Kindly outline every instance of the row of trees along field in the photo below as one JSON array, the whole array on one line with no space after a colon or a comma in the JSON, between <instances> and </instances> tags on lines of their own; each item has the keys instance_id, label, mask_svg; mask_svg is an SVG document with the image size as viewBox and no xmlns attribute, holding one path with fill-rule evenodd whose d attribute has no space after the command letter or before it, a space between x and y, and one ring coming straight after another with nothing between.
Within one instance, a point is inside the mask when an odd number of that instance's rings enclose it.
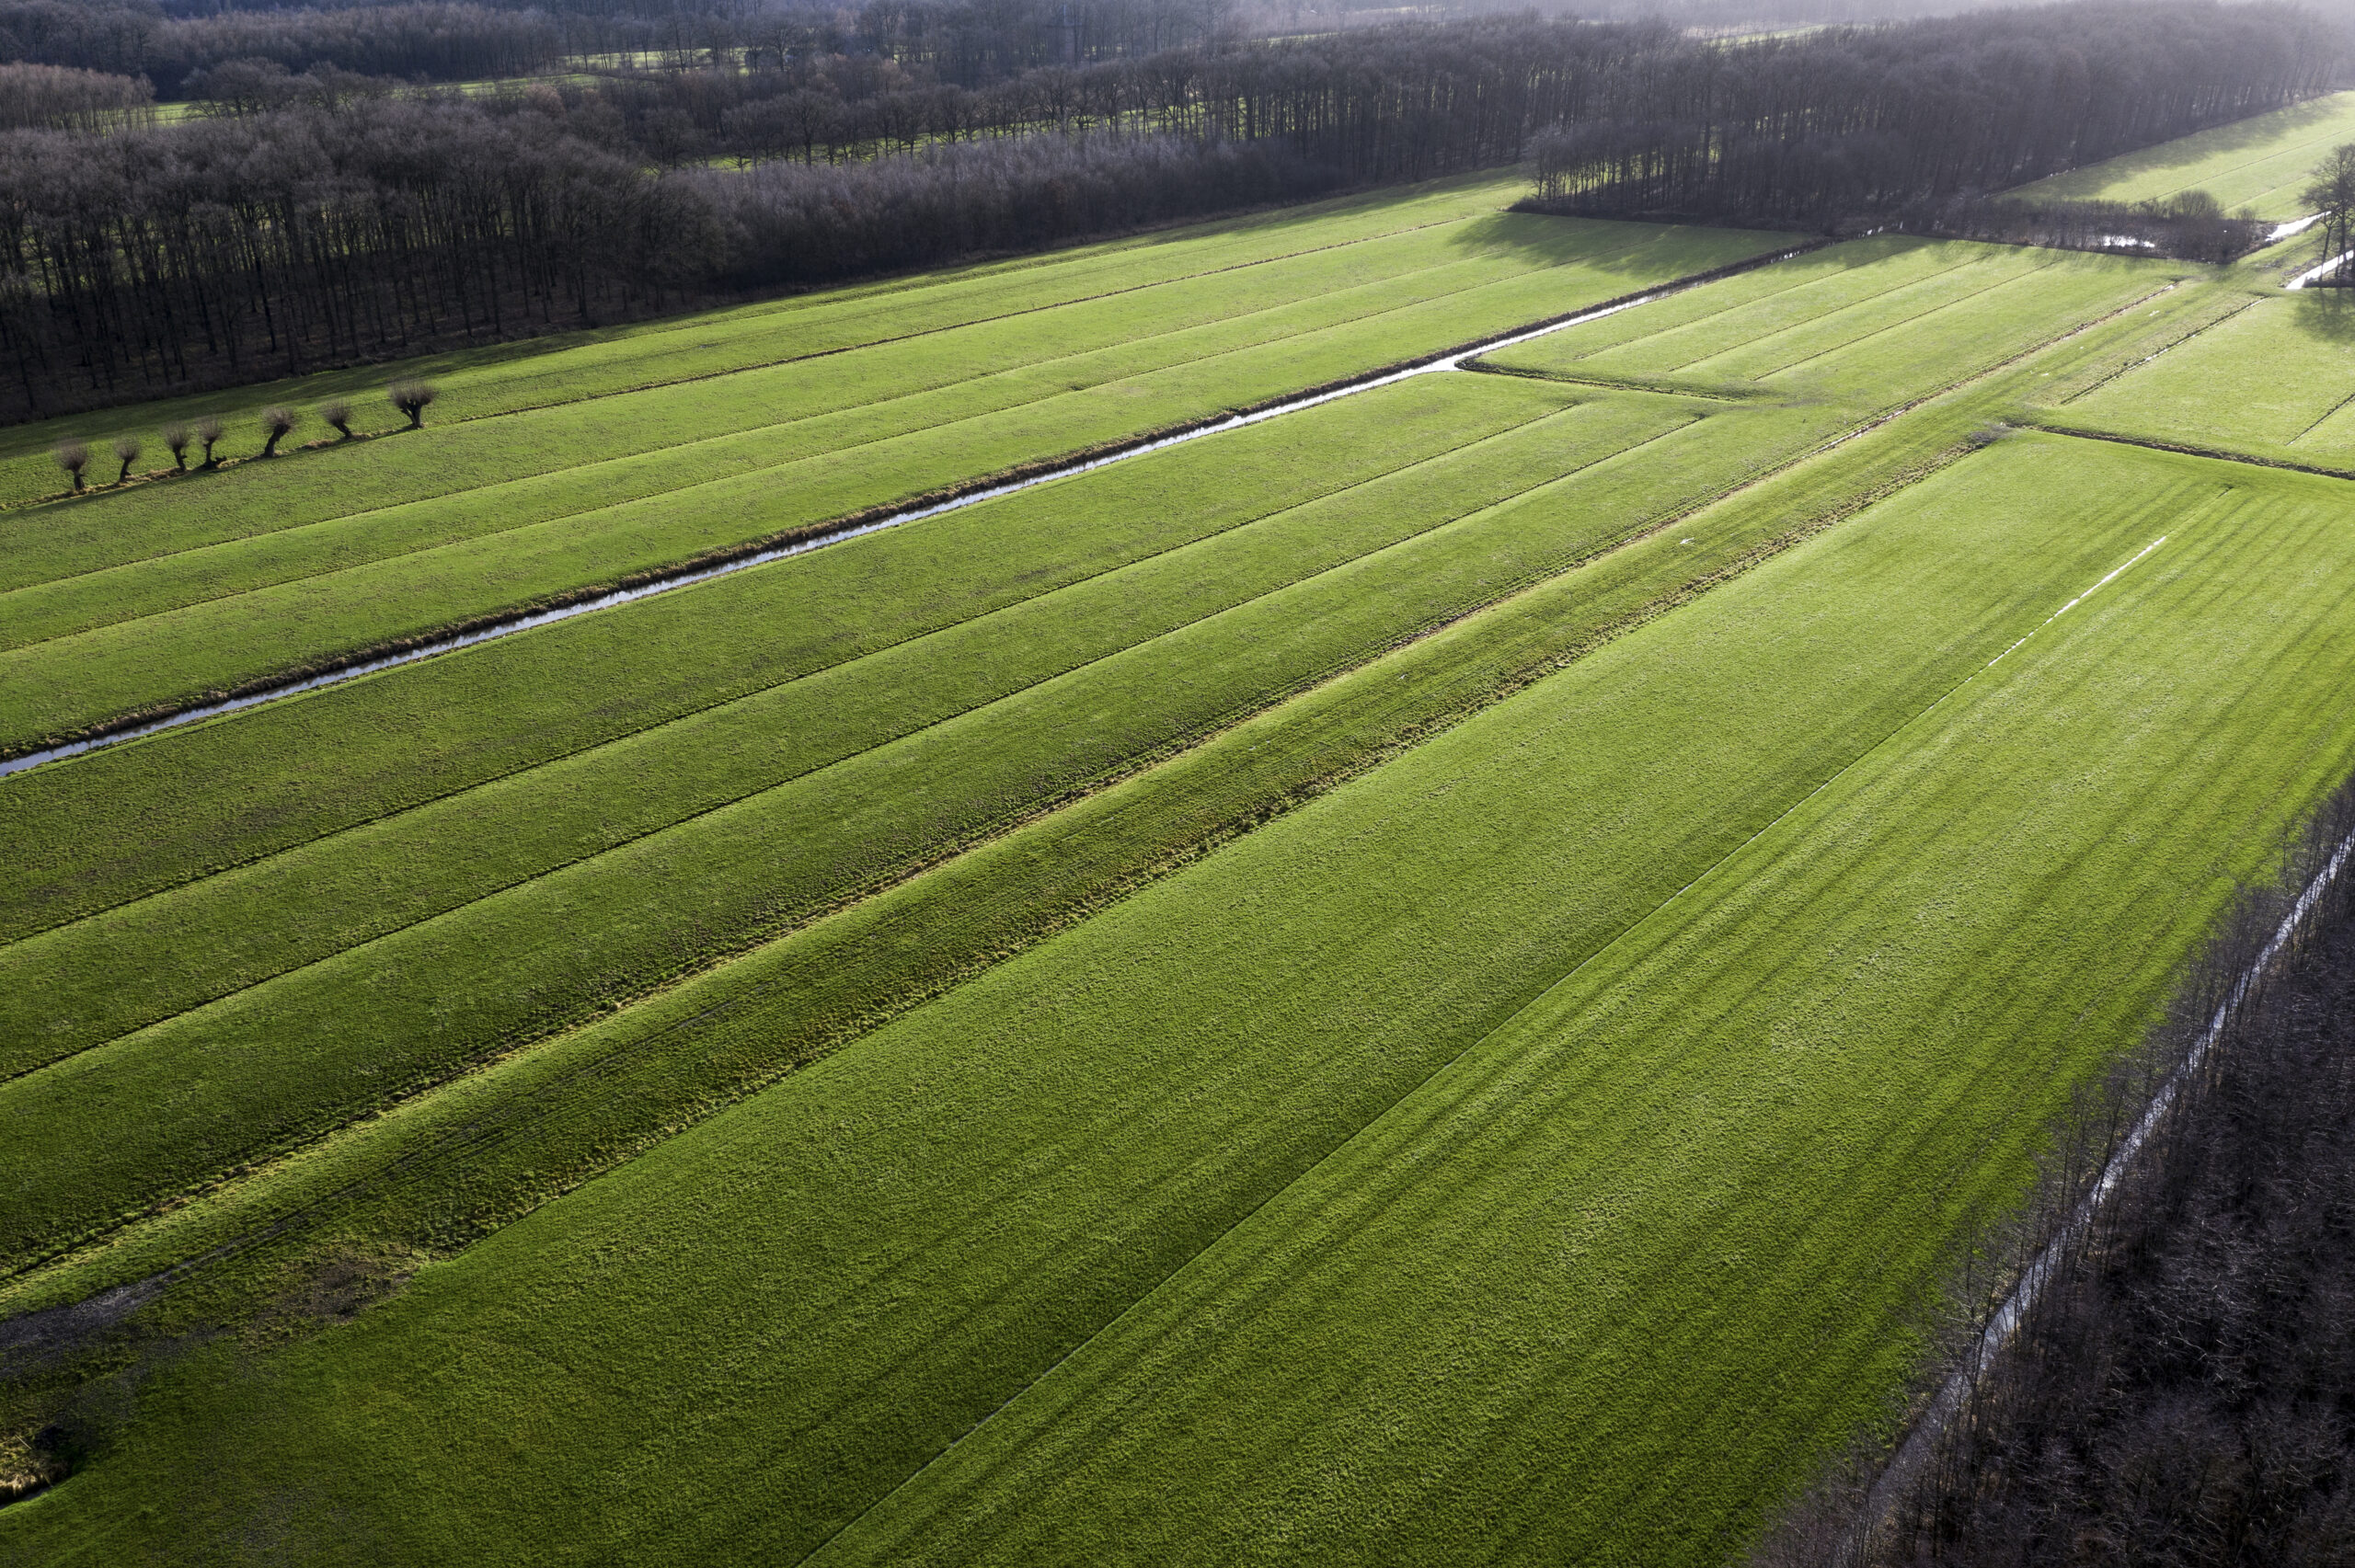
<instances>
[{"instance_id":1,"label":"row of trees along field","mask_svg":"<svg viewBox=\"0 0 2355 1568\"><path fill-rule=\"evenodd\" d=\"M741 125L747 108L819 93L799 65L736 68L620 86L544 82L511 96L389 96L331 74L309 75L300 101L253 100L242 112L115 131L0 132L0 349L17 369L0 416L45 412L668 308L746 289L842 279L1329 190L1512 163L1548 124L1624 136L1631 105L1679 105L1727 148L1732 168L1774 170L1760 212L1824 212L1829 189L1856 196L2002 187L2288 102L2323 85L2331 57L2315 22L2291 8L2092 3L1724 45L1659 26L1495 20L1364 31L1233 49L1189 48L1024 78L983 92L933 87L962 118L893 135L913 155L752 169L652 168L659 126ZM1869 161L1869 180L1830 178Z\"/></svg>"}]
</instances>

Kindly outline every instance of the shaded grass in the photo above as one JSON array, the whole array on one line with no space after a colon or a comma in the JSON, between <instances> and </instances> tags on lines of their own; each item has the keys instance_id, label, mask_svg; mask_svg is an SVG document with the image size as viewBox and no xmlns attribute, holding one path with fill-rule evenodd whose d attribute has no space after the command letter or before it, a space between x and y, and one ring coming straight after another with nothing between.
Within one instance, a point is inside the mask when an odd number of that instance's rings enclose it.
<instances>
[{"instance_id":1,"label":"shaded grass","mask_svg":"<svg viewBox=\"0 0 2355 1568\"><path fill-rule=\"evenodd\" d=\"M201 1356L148 1399L148 1414L95 1470L0 1520L17 1551L137 1557L147 1541L192 1557L262 1517L293 1549L535 1562L558 1550L625 1551L646 1529L677 1558L813 1546L1151 1290L1217 1292L1223 1260L1269 1258L1268 1284L1194 1326L1247 1360L1267 1325L1309 1316L1291 1362L1236 1406L1187 1402L1223 1364L1182 1334L1071 1368L1170 1372L1132 1412L1189 1458L1126 1472L1153 1494L1103 1488L1087 1457L1065 1469L1069 1491L1026 1491L1037 1449L986 1467L1019 1505L944 1508L926 1545L987 1551L992 1526L1050 1532L1071 1553L1220 1540L1241 1529L1346 1560L1385 1524L1465 1561L1506 1554L1523 1525L1533 1550L1575 1546L1562 1532L1677 1528L1641 1485L1678 1492L1688 1533L1651 1538L1671 1558L1757 1506L1761 1463L1790 1471L1822 1416L1762 1370L1752 1333L1811 1332L1814 1313L1762 1314L1725 1280L1812 1276L1811 1303L1883 1261L1847 1230L1713 1179L1710 1149L1741 1116L1754 1028L1691 1055L1703 1099L1600 1052L1601 1083L1547 1080L1529 1047L1532 1104L1434 1100L1414 1169L1380 1174L1394 1224L1421 1206L1449 1225L1364 1272L1338 1197L1322 1318L1271 1253L1202 1249L1594 952L2145 540L2155 510L2178 515L2226 488L2207 466L2164 458L2122 477L2023 442L1786 556L996 972L477 1247L357 1323L259 1364ZM2223 879L2200 827L2251 831L2326 761L2311 749L2233 746L2232 721L2296 726L2297 691L2340 676L2246 658L2238 681L2160 678L2047 715L2070 743L2045 812L1982 788L1967 748L1914 742L1899 750L1972 778L1970 796L2062 837L2115 823L2077 805L2087 755L2068 719L2095 712L2138 746L2101 798L2139 803L2128 827L2165 830L2171 790L2222 814L2181 828L2199 851L2189 883L2143 832L2103 841L2159 866L2151 918L2196 927L2199 888ZM1580 1219L1577 1161L1602 1162L1612 1139L1633 1139L1622 1185L1701 1227L1730 1211L1752 1245L1637 1252L1627 1290L1568 1294L1580 1224L1611 1226L1619 1210ZM1809 1062L1816 1101L1766 1100L1787 1133L1936 1112L1880 1084L1894 1058L1861 1051ZM2269 590L2256 617L2211 557L2182 579L2225 589L2155 617L2177 657L2223 618L2260 654L2328 607ZM1757 1017L1836 1030L1840 1006L1809 990L1829 971L1867 992L1879 967L1795 965L1724 943ZM1634 1486L1629 1507L1561 1505L1595 1471L1557 1459L1520 1515L1464 1510L1567 1423L1575 1453L1618 1439L1603 1476ZM1297 1433L1310 1400L1327 1425L1245 1484L1246 1451L1195 1448L1178 1414ZM1688 1457L1692 1409L1740 1410L1742 1444L1705 1474L1659 1469L1660 1441ZM1970 886L2017 891L2051 834L2020 833L2014 862L1982 817L1965 824L1981 855ZM1767 899L1784 949L1849 928L1839 898ZM1885 1322L1867 1312L1804 1364L1819 1381L1874 1364ZM706 1051L770 1032L792 986L702 1021ZM1768 891L1821 841L1852 856L1889 851L1881 832L1798 841L1731 887ZM1441 1322L1411 1307L1473 1296L1495 1330L1407 1350ZM1423 1481L1391 1481L1389 1430L1420 1438L1444 1415L1457 1436L1420 1448ZM1918 1252L1918 1208L1884 1205L1861 1219ZM2225 729L2172 723L2152 703L2216 704ZM1661 1321L1703 1281L1731 1314ZM879 1530L952 1494L925 1485L870 1523ZM1918 930L1984 929L1997 900L1962 898L1967 913ZM2000 1076L1965 1093L1979 1116L2008 1104ZM685 990L607 1029L686 1014ZM1591 1140L1563 1172L1546 1156L1576 1126ZM2262 547L2222 555L2234 571L2301 554ZM1599 1320L1591 1336L1534 1327L1575 1310ZM1915 808L1895 787L1865 818L1878 825ZM2222 779L2181 764L2186 747L2230 761ZM1948 1087L1970 1077L1928 1051L1921 1072ZM1337 1322L1379 1278L1393 1302ZM2165 952L2135 944L2130 963L2164 981ZM190 1463L235 1431L235 1464ZM2016 1164L1993 1160L1973 1179L1999 1190ZM1495 1136L1451 1161L1486 1115ZM1900 1144L1855 1139L1904 1171ZM1663 993L1696 979L1655 966ZM961 1452L996 1459L990 1431ZM1970 944L1928 943L1940 964ZM741 987L746 965L702 984Z\"/></svg>"},{"instance_id":2,"label":"shaded grass","mask_svg":"<svg viewBox=\"0 0 2355 1568\"><path fill-rule=\"evenodd\" d=\"M2229 212L2252 205L2262 217L2280 222L2304 214L2299 193L2312 181L2314 169L2334 146L2355 139L2355 93L2339 93L2165 143L2023 186L2006 194L2020 200L2039 202L2093 200L2136 201L2160 200L2188 190L2203 189Z\"/></svg>"}]
</instances>

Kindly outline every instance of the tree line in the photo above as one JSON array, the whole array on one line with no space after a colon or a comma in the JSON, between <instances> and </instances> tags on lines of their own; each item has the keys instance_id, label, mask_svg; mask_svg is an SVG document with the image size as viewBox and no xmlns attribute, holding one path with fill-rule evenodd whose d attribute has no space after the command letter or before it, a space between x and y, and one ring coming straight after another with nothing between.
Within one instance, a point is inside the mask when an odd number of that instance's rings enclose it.
<instances>
[{"instance_id":1,"label":"tree line","mask_svg":"<svg viewBox=\"0 0 2355 1568\"><path fill-rule=\"evenodd\" d=\"M267 9L201 6L195 15L173 16L148 0L0 0L0 61L63 66L147 79L163 99L202 97L208 72L234 62L270 62L297 75L317 65L406 81L460 82L573 69L778 65L816 55L876 55L922 83L979 87L1040 66L1076 66L1240 37L1232 0L871 0L860 9L816 5L649 6L643 0L541 0L518 7L465 0L399 0L396 4Z\"/></svg>"},{"instance_id":2,"label":"tree line","mask_svg":"<svg viewBox=\"0 0 2355 1568\"><path fill-rule=\"evenodd\" d=\"M217 449L231 431L226 418L214 414L166 423L157 433L173 466L133 475L133 467L146 450L141 436L128 431L116 435L109 445L120 466L109 487L183 476L189 473L191 452L198 459L195 472L212 472L239 460L222 455ZM422 429L426 408L438 400L438 389L427 382L403 379L387 386L387 402L408 420L403 429ZM69 479L71 494L79 495L88 489L88 472L95 457L88 444L79 438L67 438L53 448L53 460ZM264 442L256 459L275 458L283 441L302 425L302 414L283 405L265 407L258 421ZM338 398L321 404L315 411L316 418L338 433L333 440L306 443L315 446L370 439L384 432L354 431L355 410L348 400Z\"/></svg>"},{"instance_id":3,"label":"tree line","mask_svg":"<svg viewBox=\"0 0 2355 1568\"><path fill-rule=\"evenodd\" d=\"M2302 99L2332 85L2342 63L2341 33L2310 12L2280 6L2079 4L1762 40L1724 51L1660 51L1604 83L1596 97L1534 139L1540 200L1546 210L1617 215L1671 213L1723 220L1822 223L2001 189Z\"/></svg>"},{"instance_id":4,"label":"tree line","mask_svg":"<svg viewBox=\"0 0 2355 1568\"><path fill-rule=\"evenodd\" d=\"M299 74L316 65L401 80L456 81L524 74L559 66L575 48L608 41L600 32L566 28L543 12L505 10L462 0L409 0L403 4L331 9L234 10L187 17L170 17L148 7L78 4L75 0L0 0L0 60L69 67L145 80L164 100L201 96L206 73L231 62L270 62Z\"/></svg>"},{"instance_id":5,"label":"tree line","mask_svg":"<svg viewBox=\"0 0 2355 1568\"><path fill-rule=\"evenodd\" d=\"M2292 951L2246 994L2223 1032L2195 1064L2189 1049L2280 926L2296 893L2355 829L2355 791L2344 785L2321 811L2282 884L2245 898L2225 921L2149 1048L2120 1065L2049 1154L2044 1181L2015 1226L1978 1249L1956 1292L1979 1309L1947 1335L1970 1381L1905 1474L1863 1466L1837 1472L1768 1533L1752 1568L2026 1568L2116 1564L2122 1568L2321 1567L2355 1562L2355 880L2341 877L2311 914ZM2057 1241L2058 1253L2005 1348L1984 1361L1963 1350L2031 1258ZM2072 1222L2164 1082L2177 1093L2117 1184L2082 1225Z\"/></svg>"},{"instance_id":6,"label":"tree line","mask_svg":"<svg viewBox=\"0 0 2355 1568\"><path fill-rule=\"evenodd\" d=\"M799 103L910 107L895 62L843 54L616 83L540 82L512 95L392 97L332 70L255 82L236 112L100 134L50 130L0 133L0 345L17 372L0 391L0 416L19 417L659 311L757 287L814 283L1331 190L1512 163L1548 124L1620 133L1630 103L1702 103L1752 164L1777 134L1788 161L1804 162L1822 141L1884 147L1890 172L1871 190L2005 184L2283 102L2318 79L2312 21L2284 8L2184 4L2071 6L1725 46L1652 24L1591 25L1504 18L1363 31L1236 49L1192 47L1084 67L1037 71L982 91L933 86L929 109L878 133L907 155L820 164L810 132L785 117ZM749 171L657 167L704 134L762 139L787 157Z\"/></svg>"}]
</instances>

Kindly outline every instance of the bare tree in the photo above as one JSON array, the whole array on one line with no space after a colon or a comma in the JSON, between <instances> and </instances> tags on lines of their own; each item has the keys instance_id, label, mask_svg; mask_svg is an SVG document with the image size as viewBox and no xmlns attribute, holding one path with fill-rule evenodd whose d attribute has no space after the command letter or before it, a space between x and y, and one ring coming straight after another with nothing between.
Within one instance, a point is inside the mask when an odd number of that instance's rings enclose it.
<instances>
[{"instance_id":1,"label":"bare tree","mask_svg":"<svg viewBox=\"0 0 2355 1568\"><path fill-rule=\"evenodd\" d=\"M212 470L217 468L218 463L214 455L214 448L226 432L225 421L218 415L207 415L199 418L193 424L194 436L202 448L202 459L200 464L200 470Z\"/></svg>"},{"instance_id":2,"label":"bare tree","mask_svg":"<svg viewBox=\"0 0 2355 1568\"><path fill-rule=\"evenodd\" d=\"M354 438L350 429L351 408L349 401L334 399L321 405L317 410L318 418L339 432L339 439L347 441Z\"/></svg>"},{"instance_id":3,"label":"bare tree","mask_svg":"<svg viewBox=\"0 0 2355 1568\"><path fill-rule=\"evenodd\" d=\"M60 442L54 450L53 456L58 466L68 474L72 482L72 489L77 493L84 489L84 472L90 459L90 453L86 444L77 440L69 439Z\"/></svg>"},{"instance_id":4,"label":"bare tree","mask_svg":"<svg viewBox=\"0 0 2355 1568\"><path fill-rule=\"evenodd\" d=\"M116 483L120 485L130 477L132 465L143 450L141 441L134 435L125 433L115 437L111 449L120 461L121 466Z\"/></svg>"},{"instance_id":5,"label":"bare tree","mask_svg":"<svg viewBox=\"0 0 2355 1568\"><path fill-rule=\"evenodd\" d=\"M264 410L262 420L267 438L261 455L266 458L273 457L279 441L297 424L297 417L293 410L283 406L273 406Z\"/></svg>"},{"instance_id":6,"label":"bare tree","mask_svg":"<svg viewBox=\"0 0 2355 1568\"><path fill-rule=\"evenodd\" d=\"M2355 280L2349 275L2349 252L2355 249L2355 143L2337 147L2315 171L2315 181L2303 192L2303 202L2321 215L2316 227L2321 231L2325 258L2337 258L2338 263L2326 277L2315 280L2340 287Z\"/></svg>"},{"instance_id":7,"label":"bare tree","mask_svg":"<svg viewBox=\"0 0 2355 1568\"><path fill-rule=\"evenodd\" d=\"M161 433L167 449L173 456L176 472L186 472L186 452L192 439L191 429L188 422L173 421L164 427Z\"/></svg>"},{"instance_id":8,"label":"bare tree","mask_svg":"<svg viewBox=\"0 0 2355 1568\"><path fill-rule=\"evenodd\" d=\"M422 428L424 409L438 398L438 390L428 383L411 380L393 383L388 390L388 396L395 407L408 418L408 429Z\"/></svg>"}]
</instances>

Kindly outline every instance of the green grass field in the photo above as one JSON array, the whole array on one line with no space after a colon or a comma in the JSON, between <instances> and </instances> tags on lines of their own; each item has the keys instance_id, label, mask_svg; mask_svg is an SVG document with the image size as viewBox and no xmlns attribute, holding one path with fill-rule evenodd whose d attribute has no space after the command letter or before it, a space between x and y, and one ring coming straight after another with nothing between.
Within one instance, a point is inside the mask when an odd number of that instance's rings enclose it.
<instances>
[{"instance_id":1,"label":"green grass field","mask_svg":"<svg viewBox=\"0 0 2355 1568\"><path fill-rule=\"evenodd\" d=\"M2259 297L2228 318L2090 393L2049 410L2050 417L2064 425L2182 444L2248 452L2284 462L2339 468L2355 463L2355 309L2333 290Z\"/></svg>"},{"instance_id":2,"label":"green grass field","mask_svg":"<svg viewBox=\"0 0 2355 1568\"><path fill-rule=\"evenodd\" d=\"M727 547L1393 363L1769 247L1776 237L1492 217L1263 264L1251 277L1211 276L785 365L454 426L0 516L16 590L0 595L0 743L20 748L119 715L181 701Z\"/></svg>"},{"instance_id":3,"label":"green grass field","mask_svg":"<svg viewBox=\"0 0 2355 1568\"><path fill-rule=\"evenodd\" d=\"M2260 216L2280 222L2306 214L2301 193L2312 180L2314 168L2334 146L2355 140L2355 93L2339 93L2031 183L2007 193L2017 199L2041 201L2101 200L2137 201L2159 200L2199 189L2215 197L2228 212L2252 206Z\"/></svg>"},{"instance_id":4,"label":"green grass field","mask_svg":"<svg viewBox=\"0 0 2355 1568\"><path fill-rule=\"evenodd\" d=\"M626 1551L659 1529L669 1551L1086 1561L1140 1539L1208 1556L1281 1538L1331 1562L1418 1547L1460 1557L1645 1548L1658 1561L1710 1561L1809 1446L1869 1412L1904 1348L1879 1329L1968 1202L2012 1190L2034 1122L2164 993L2174 958L2297 804L2349 765L2355 732L2310 732L2303 706L2349 674L2325 637L2344 539L2326 482L2276 476L2253 488L2216 464L2035 440L1996 449L1648 628L464 1253L354 1325L255 1365L205 1351L167 1375L146 1424L94 1478L0 1516L0 1529L48 1561L115 1560L262 1516L293 1551L537 1562L548 1517L591 1551ZM2072 619L2038 630L2053 610L2165 532L2170 544ZM174 1433L239 1433L225 1466L177 1470ZM1758 1176L1805 1166L1822 1202L1792 1207ZM1691 1444L1694 1428L1742 1431L1740 1446ZM1645 790L1661 775L1710 778L1708 789ZM2221 718L2267 715L2246 747Z\"/></svg>"},{"instance_id":5,"label":"green grass field","mask_svg":"<svg viewBox=\"0 0 2355 1568\"><path fill-rule=\"evenodd\" d=\"M243 812L161 833L141 751L204 747L201 733L105 758L120 786L32 795L11 837L29 867L17 930L83 909L89 916L0 951L17 1005L1 1008L0 1115L30 1130L0 1158L0 1257L35 1256L509 1047L596 1014L1178 745L1586 556L1878 411L1678 402L1618 392L1590 403L1521 376L1419 382L1072 480L623 613L680 631L629 638L626 659L706 668L735 640L702 601L827 630L833 654L769 649L773 686L689 717L640 710L657 727L517 773L465 748L476 786L434 797L409 725L346 724L336 767L296 799L271 790L278 833L255 834ZM2048 282L2051 314L1982 319L1971 366L1954 362L1948 315L1902 270L1870 321L1869 263L1809 318L1740 325L1780 362L1812 362L1867 338L1901 363L1958 373L2163 286L2157 269L2102 265ZM588 673L580 657L530 639L385 676L330 700L367 713L440 711L409 687L482 689L481 667L561 663L567 690ZM217 727L259 764L203 766L204 799L241 799L310 761L243 721ZM1988 281L1978 251L1927 277L1965 310L2036 271ZM991 554L1035 597L942 612ZM1299 461L1327 444L1405 466L1320 497L1339 477ZM99 1139L86 1110L132 1101L171 1106L127 1135ZM937 620L875 619L878 581ZM235 847L260 858L236 872L170 885ZM1173 537L1140 526L1158 498L1172 498ZM584 622L549 639L576 647L610 634ZM341 822L356 830L303 843L295 832ZM138 821L135 847L93 824ZM1890 383L1901 396L1931 391L1920 373ZM1060 557L992 544L1059 542ZM387 819L400 791L431 803Z\"/></svg>"},{"instance_id":6,"label":"green grass field","mask_svg":"<svg viewBox=\"0 0 2355 1568\"><path fill-rule=\"evenodd\" d=\"M0 1473L61 1433L74 1473L0 1513L0 1563L1166 1561L1727 1562L1825 1451L1888 1422L1960 1236L2022 1192L2052 1116L2148 1026L2217 912L2354 761L2344 479L2121 444L2209 422L2253 457L2328 450L2332 329L2239 270L1882 236L1809 251L1441 372L673 592L0 779ZM428 430L0 517L0 744L29 739L749 537L1448 347L1786 243L1783 236L1498 215L1511 182L1468 179L705 317L454 358ZM109 1301L122 1325L56 1346L17 1332L24 1313ZM44 431L17 431L0 478L32 493Z\"/></svg>"},{"instance_id":7,"label":"green grass field","mask_svg":"<svg viewBox=\"0 0 2355 1568\"><path fill-rule=\"evenodd\" d=\"M1834 246L1641 310L1626 312L1487 357L1499 368L1569 379L1733 395L1774 395L1864 406L1889 406L1999 361L2099 311L2118 308L2125 292L2155 292L2168 281L2165 268L2086 255L1890 237Z\"/></svg>"}]
</instances>

